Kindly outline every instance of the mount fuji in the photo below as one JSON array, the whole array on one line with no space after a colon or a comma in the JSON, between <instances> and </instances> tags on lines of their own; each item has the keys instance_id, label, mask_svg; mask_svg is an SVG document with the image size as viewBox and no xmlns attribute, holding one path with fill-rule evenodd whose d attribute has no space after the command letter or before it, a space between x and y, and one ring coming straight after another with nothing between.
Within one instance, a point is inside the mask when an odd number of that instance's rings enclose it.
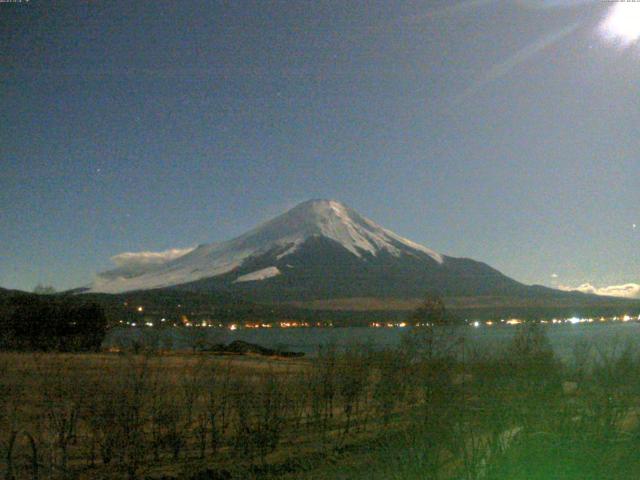
<instances>
[{"instance_id":1,"label":"mount fuji","mask_svg":"<svg viewBox=\"0 0 640 480\"><path fill-rule=\"evenodd\" d=\"M98 275L88 293L114 293L167 288L200 292L217 291L234 292L254 301L312 301L364 297L410 299L433 293L450 297L488 295L522 295L547 289L523 285L485 264L470 259L449 257L406 239L384 228L341 203L333 200L310 200L234 239L225 242L201 245L165 262L157 262L132 268L122 266Z\"/></svg>"}]
</instances>

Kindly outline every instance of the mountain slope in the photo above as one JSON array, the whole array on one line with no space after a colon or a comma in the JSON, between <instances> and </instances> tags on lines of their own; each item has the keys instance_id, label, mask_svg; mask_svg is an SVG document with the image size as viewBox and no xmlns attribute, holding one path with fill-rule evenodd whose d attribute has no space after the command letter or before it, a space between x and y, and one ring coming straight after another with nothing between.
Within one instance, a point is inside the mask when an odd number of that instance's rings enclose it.
<instances>
[{"instance_id":1,"label":"mountain slope","mask_svg":"<svg viewBox=\"0 0 640 480\"><path fill-rule=\"evenodd\" d=\"M89 292L119 293L129 291L168 288L199 292L222 291L236 293L253 300L273 302L362 297L391 298L417 298L429 292L449 297L470 296L538 296L557 292L550 289L541 290L521 284L483 263L472 260L445 256L393 233L338 202L329 200L312 200L303 203L233 240L200 246L179 257L162 264L154 264L136 271L117 269L99 275Z\"/></svg>"},{"instance_id":2,"label":"mountain slope","mask_svg":"<svg viewBox=\"0 0 640 480\"><path fill-rule=\"evenodd\" d=\"M310 239L321 238L333 241L356 258L385 252L397 257L407 253L415 256L428 257L435 263L443 263L443 257L435 252L401 237L377 225L351 209L335 201L314 200L303 203L274 219L231 241L200 246L181 257L160 265L156 264L133 272L117 269L100 274L90 289L94 292L115 293L132 290L158 288L182 284L231 272L255 258L274 252L278 260L295 253Z\"/></svg>"},{"instance_id":3,"label":"mountain slope","mask_svg":"<svg viewBox=\"0 0 640 480\"><path fill-rule=\"evenodd\" d=\"M486 265L472 260L442 257L442 263L419 251L403 251L397 256L385 250L356 256L334 241L325 237L311 237L293 252L283 257L277 249L249 258L241 267L226 274L181 285L176 288L198 291L225 290L241 292L250 298L263 301L285 301L359 297L381 297L410 298L421 297L428 292L449 296L524 293L528 287L512 280ZM262 280L240 281L248 276L267 271L279 273Z\"/></svg>"}]
</instances>

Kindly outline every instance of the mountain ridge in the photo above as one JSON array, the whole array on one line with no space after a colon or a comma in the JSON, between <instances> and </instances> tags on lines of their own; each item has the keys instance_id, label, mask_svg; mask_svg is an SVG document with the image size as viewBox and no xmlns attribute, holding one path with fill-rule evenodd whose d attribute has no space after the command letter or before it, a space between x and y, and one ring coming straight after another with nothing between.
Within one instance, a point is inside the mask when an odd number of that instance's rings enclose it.
<instances>
[{"instance_id":1,"label":"mountain ridge","mask_svg":"<svg viewBox=\"0 0 640 480\"><path fill-rule=\"evenodd\" d=\"M357 258L367 254L375 256L383 250L398 257L402 252L427 255L440 264L445 257L434 251L400 236L382 227L336 200L316 200L305 201L284 213L229 241L200 245L181 256L163 264L153 264L125 272L120 267L100 274L89 290L95 293L119 293L132 290L168 287L222 275L239 268L247 260L273 250L278 250L278 260L293 253L310 238L324 237L335 241Z\"/></svg>"},{"instance_id":2,"label":"mountain ridge","mask_svg":"<svg viewBox=\"0 0 640 480\"><path fill-rule=\"evenodd\" d=\"M446 297L524 298L533 303L547 299L583 300L568 293L546 287L526 285L511 278L483 262L443 255L394 233L335 200L316 199L305 202L231 240L200 245L166 262L140 266L127 270L123 266L100 274L97 280L86 293L122 293L145 290L194 292L198 293L217 292L236 295L249 301L271 304L297 304L308 302L326 302L329 306L332 300L354 298L374 298L384 303L385 299L415 300L429 293Z\"/></svg>"}]
</instances>

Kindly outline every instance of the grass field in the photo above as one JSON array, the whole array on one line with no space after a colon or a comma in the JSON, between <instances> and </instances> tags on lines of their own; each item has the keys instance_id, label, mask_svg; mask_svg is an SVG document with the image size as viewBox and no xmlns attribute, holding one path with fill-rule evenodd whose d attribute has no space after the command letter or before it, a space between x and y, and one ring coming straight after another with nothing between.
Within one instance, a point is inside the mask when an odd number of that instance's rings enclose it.
<instances>
[{"instance_id":1,"label":"grass field","mask_svg":"<svg viewBox=\"0 0 640 480\"><path fill-rule=\"evenodd\" d=\"M459 362L452 353L459 346L456 339L442 330L423 329L394 350L374 352L358 344L339 352L329 346L311 360L201 354L56 354L0 353L0 476L9 479L106 478L291 479L539 479L640 478L640 460L635 453L640 445L640 431L636 414L640 393L640 358L631 348L614 353L594 352L586 345L576 345L573 361L563 365L555 358L542 331L523 327L514 340L497 351L477 353Z\"/></svg>"}]
</instances>

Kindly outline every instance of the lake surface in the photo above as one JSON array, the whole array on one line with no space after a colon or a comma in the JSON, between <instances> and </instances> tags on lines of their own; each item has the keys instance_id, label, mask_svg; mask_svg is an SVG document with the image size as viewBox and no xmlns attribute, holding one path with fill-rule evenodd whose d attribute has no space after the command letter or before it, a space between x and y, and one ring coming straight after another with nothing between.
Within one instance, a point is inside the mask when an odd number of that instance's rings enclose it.
<instances>
[{"instance_id":1,"label":"lake surface","mask_svg":"<svg viewBox=\"0 0 640 480\"><path fill-rule=\"evenodd\" d=\"M340 347L356 342L370 345L374 348L396 347L400 345L402 337L410 328L354 328L302 328L240 329L233 331L227 329L207 328L170 328L164 329L142 328L119 328L111 331L104 342L105 346L130 347L134 342L179 350L192 348L196 341L214 343L227 343L237 340L242 340L270 348L301 352L311 356L316 354L320 346L333 343ZM607 323L549 325L545 327L551 344L559 357L568 361L572 358L574 346L580 342L587 342L593 346L593 350L608 353L622 350L628 344L640 346L640 322L615 322ZM478 328L467 326L457 328L455 333L464 338L466 348L482 350L495 348L507 344L520 327L514 326L482 326Z\"/></svg>"}]
</instances>

